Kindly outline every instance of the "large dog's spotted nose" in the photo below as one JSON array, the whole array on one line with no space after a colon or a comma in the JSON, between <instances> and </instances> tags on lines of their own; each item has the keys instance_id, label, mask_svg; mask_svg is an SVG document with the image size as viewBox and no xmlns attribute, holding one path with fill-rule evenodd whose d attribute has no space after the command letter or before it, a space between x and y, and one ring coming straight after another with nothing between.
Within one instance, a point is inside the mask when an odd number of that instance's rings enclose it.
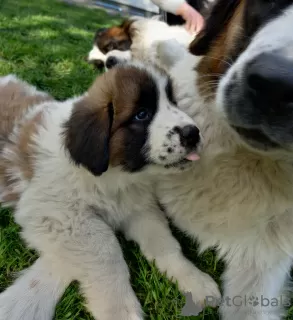
<instances>
[{"instance_id":1,"label":"large dog's spotted nose","mask_svg":"<svg viewBox=\"0 0 293 320\"><path fill-rule=\"evenodd\" d=\"M200 140L200 132L198 128L196 126L192 125L187 125L183 127L182 128L178 127L175 128L175 131L177 131L180 137L180 141L183 147L190 149L196 148Z\"/></svg>"},{"instance_id":2,"label":"large dog's spotted nose","mask_svg":"<svg viewBox=\"0 0 293 320\"><path fill-rule=\"evenodd\" d=\"M283 107L287 107L289 103L293 103L293 61L287 59L275 53L264 53L259 55L247 65L245 73L245 97L249 99L253 106L259 109L264 113L269 113L273 110L279 109Z\"/></svg>"}]
</instances>

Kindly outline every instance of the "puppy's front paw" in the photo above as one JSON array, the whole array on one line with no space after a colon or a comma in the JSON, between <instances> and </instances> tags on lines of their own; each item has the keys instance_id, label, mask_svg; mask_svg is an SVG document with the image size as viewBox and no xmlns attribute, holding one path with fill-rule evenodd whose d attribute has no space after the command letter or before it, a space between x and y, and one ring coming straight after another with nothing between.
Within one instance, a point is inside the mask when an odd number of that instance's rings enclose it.
<instances>
[{"instance_id":1,"label":"puppy's front paw","mask_svg":"<svg viewBox=\"0 0 293 320\"><path fill-rule=\"evenodd\" d=\"M198 314L202 311L205 306L210 306L214 307L220 304L221 295L217 284L208 274L204 273L197 269L194 269L194 271L181 277L181 279L178 279L180 288L184 291L184 294L186 298L186 303L182 311L182 315L189 316Z\"/></svg>"},{"instance_id":2,"label":"puppy's front paw","mask_svg":"<svg viewBox=\"0 0 293 320\"><path fill-rule=\"evenodd\" d=\"M193 290L191 291L192 295L194 301L200 302L203 306L203 307L208 305L214 307L220 304L221 294L220 292L217 284L208 274L201 272L201 275L197 282L194 286Z\"/></svg>"},{"instance_id":3,"label":"puppy's front paw","mask_svg":"<svg viewBox=\"0 0 293 320\"><path fill-rule=\"evenodd\" d=\"M114 294L107 296L105 292L99 293L95 295L104 298L107 297L107 299L103 301L93 299L92 298L88 301L87 306L90 311L95 319L102 320L112 320L116 319L123 320L144 320L143 312L140 304L134 292L126 290L127 291L110 291Z\"/></svg>"}]
</instances>

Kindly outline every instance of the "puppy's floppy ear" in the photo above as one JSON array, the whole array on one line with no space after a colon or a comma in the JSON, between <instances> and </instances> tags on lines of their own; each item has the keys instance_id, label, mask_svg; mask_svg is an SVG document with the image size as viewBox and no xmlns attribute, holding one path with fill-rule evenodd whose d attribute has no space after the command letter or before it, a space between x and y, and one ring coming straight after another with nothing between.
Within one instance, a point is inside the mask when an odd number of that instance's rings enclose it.
<instances>
[{"instance_id":1,"label":"puppy's floppy ear","mask_svg":"<svg viewBox=\"0 0 293 320\"><path fill-rule=\"evenodd\" d=\"M113 107L111 103L102 107L96 106L92 100L86 97L75 104L70 119L65 124L65 129L64 133L65 137L65 146L69 152L71 157L75 164L85 166L93 175L98 176L107 171L109 163L109 145L112 122L113 122Z\"/></svg>"},{"instance_id":2,"label":"puppy's floppy ear","mask_svg":"<svg viewBox=\"0 0 293 320\"><path fill-rule=\"evenodd\" d=\"M131 39L133 35L133 23L138 19L135 17L130 17L122 22L119 27L122 29L124 34L128 36L129 39Z\"/></svg>"},{"instance_id":3,"label":"puppy's floppy ear","mask_svg":"<svg viewBox=\"0 0 293 320\"><path fill-rule=\"evenodd\" d=\"M201 31L191 43L189 47L189 51L193 54L198 56L207 54L211 45L218 37L224 29L229 22L236 10L241 1L242 0L218 0L213 7L211 12L209 16L206 21L204 29Z\"/></svg>"}]
</instances>

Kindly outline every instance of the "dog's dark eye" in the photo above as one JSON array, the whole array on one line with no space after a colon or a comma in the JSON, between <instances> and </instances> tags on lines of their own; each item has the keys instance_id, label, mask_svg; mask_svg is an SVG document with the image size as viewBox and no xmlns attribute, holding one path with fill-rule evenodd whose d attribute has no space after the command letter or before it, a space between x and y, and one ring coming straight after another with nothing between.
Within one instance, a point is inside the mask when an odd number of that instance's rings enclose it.
<instances>
[{"instance_id":1,"label":"dog's dark eye","mask_svg":"<svg viewBox=\"0 0 293 320\"><path fill-rule=\"evenodd\" d=\"M150 118L150 114L148 110L144 108L143 108L139 110L136 114L134 118L136 119L134 120L140 121L144 121L149 119Z\"/></svg>"}]
</instances>

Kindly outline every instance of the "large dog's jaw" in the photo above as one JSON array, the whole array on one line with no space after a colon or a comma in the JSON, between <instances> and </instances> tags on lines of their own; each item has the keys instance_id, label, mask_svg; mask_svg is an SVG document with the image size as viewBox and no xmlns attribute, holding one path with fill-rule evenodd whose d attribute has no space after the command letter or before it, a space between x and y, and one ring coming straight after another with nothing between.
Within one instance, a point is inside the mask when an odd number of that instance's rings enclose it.
<instances>
[{"instance_id":1,"label":"large dog's jaw","mask_svg":"<svg viewBox=\"0 0 293 320\"><path fill-rule=\"evenodd\" d=\"M292 30L293 16L293 7L292 5L283 12L285 13L280 12L278 17L268 23L253 37L251 42L244 52L228 71L221 81L217 93L217 104L221 111L223 111L229 122L240 135L243 140L253 147L262 150L291 149L293 142L293 78L292 74L293 70L293 34L287 30Z\"/></svg>"}]
</instances>

